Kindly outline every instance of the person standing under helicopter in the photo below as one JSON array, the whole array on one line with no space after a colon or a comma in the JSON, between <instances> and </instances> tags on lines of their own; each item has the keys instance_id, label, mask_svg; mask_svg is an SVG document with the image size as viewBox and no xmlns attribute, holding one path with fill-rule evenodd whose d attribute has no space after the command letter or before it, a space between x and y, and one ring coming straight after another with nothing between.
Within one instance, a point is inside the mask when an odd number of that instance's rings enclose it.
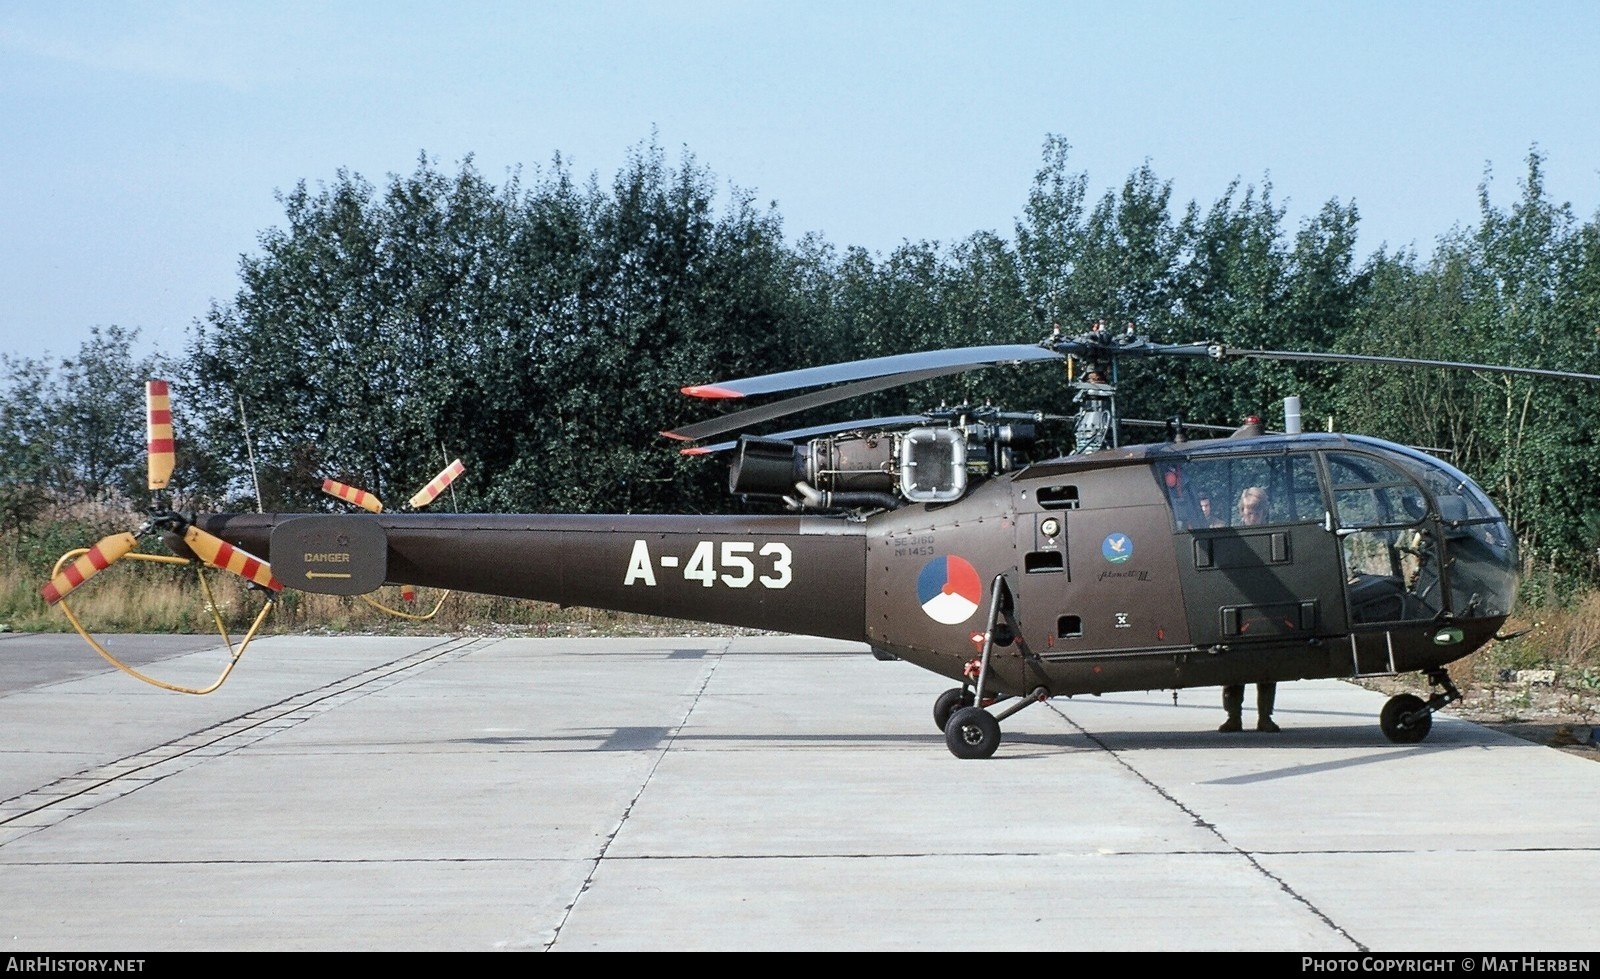
<instances>
[{"instance_id":1,"label":"person standing under helicopter","mask_svg":"<svg viewBox=\"0 0 1600 979\"><path fill-rule=\"evenodd\" d=\"M1239 504L1239 526L1259 526L1267 521L1270 503L1266 489L1261 486L1249 486L1241 493ZM1222 699L1227 718L1218 729L1220 733L1234 733L1243 729L1241 716L1245 684L1231 684L1223 688ZM1257 731L1276 734L1281 729L1271 717L1275 704L1276 682L1257 682Z\"/></svg>"}]
</instances>

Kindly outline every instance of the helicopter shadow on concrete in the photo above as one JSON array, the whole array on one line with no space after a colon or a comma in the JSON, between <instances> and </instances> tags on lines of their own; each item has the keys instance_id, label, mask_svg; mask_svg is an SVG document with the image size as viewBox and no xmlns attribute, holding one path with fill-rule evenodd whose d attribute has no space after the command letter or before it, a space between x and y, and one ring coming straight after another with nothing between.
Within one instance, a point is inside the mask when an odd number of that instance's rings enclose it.
<instances>
[{"instance_id":1,"label":"helicopter shadow on concrete","mask_svg":"<svg viewBox=\"0 0 1600 979\"><path fill-rule=\"evenodd\" d=\"M1068 715L1073 705L1085 704L1128 707L1141 711L1151 710L1198 711L1209 714L1216 714L1220 709L1220 703L1210 696L1217 691L1202 688L1198 691L1207 697L1203 700L1193 699L1187 702L1175 703L1153 703L1149 700L1122 698L1114 696L1096 696L1072 698L1054 701L1063 717L1073 721ZM1336 710L1324 708L1281 708L1280 713L1298 717L1319 716L1346 718L1355 718L1363 722L1371 719L1372 715L1364 710Z\"/></svg>"},{"instance_id":2,"label":"helicopter shadow on concrete","mask_svg":"<svg viewBox=\"0 0 1600 979\"><path fill-rule=\"evenodd\" d=\"M1278 717L1284 726L1280 733L1270 734L1248 731L1224 735L1212 730L1089 730L1057 708L1056 713L1079 730L1075 735L1041 735L1019 732L1007 736L1007 744L1017 756L1022 745L1066 745L1069 741L1088 742L1096 749L1115 754L1134 751L1203 750L1256 751L1278 749L1321 752L1361 751L1359 755L1287 765L1264 771L1254 771L1203 782L1214 785L1247 784L1458 752L1467 749L1485 750L1523 742L1462 720L1437 725L1428 745L1397 747L1386 740L1376 725L1295 726L1298 719L1311 715L1365 716L1358 712L1315 710L1280 711ZM1129 700L1127 706L1146 706ZM1372 748L1386 749L1376 753L1367 753Z\"/></svg>"},{"instance_id":3,"label":"helicopter shadow on concrete","mask_svg":"<svg viewBox=\"0 0 1600 979\"><path fill-rule=\"evenodd\" d=\"M1004 749L993 758L996 763L1083 754L1121 754L1134 751L1203 750L1254 751L1264 749L1325 752L1362 751L1359 755L1300 763L1213 780L1205 784L1245 784L1308 775L1472 748L1488 748L1499 736L1470 725L1448 725L1439 730L1440 741L1424 746L1394 748L1379 732L1341 726L1288 729L1278 735L1245 734L1224 736L1212 731L1079 731L1047 734L1020 731L1007 735ZM442 743L514 748L552 754L661 751L672 745L685 750L779 749L904 746L936 748L944 744L939 734L871 734L836 732L751 734L675 733L669 727L578 728L558 734L452 739ZM1372 748L1388 749L1370 754Z\"/></svg>"}]
</instances>

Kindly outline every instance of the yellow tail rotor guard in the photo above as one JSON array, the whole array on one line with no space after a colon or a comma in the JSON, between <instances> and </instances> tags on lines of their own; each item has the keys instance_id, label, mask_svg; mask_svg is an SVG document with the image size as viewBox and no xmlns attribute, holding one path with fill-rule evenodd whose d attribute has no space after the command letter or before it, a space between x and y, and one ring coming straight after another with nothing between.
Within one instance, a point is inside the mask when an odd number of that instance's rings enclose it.
<instances>
[{"instance_id":1,"label":"yellow tail rotor guard","mask_svg":"<svg viewBox=\"0 0 1600 979\"><path fill-rule=\"evenodd\" d=\"M55 602L80 636L104 659L123 672L146 683L169 691L194 695L205 695L219 689L231 673L276 604L271 596L256 617L247 633L236 649L219 613L202 564L175 556L150 554L131 551L120 556L125 559L172 565L194 565L209 610L222 640L229 653L229 661L215 682L204 688L187 687L167 682L143 673L120 660L91 635L72 610L65 596ZM66 563L89 553L88 547L67 551L56 563L52 575L59 575Z\"/></svg>"}]
</instances>

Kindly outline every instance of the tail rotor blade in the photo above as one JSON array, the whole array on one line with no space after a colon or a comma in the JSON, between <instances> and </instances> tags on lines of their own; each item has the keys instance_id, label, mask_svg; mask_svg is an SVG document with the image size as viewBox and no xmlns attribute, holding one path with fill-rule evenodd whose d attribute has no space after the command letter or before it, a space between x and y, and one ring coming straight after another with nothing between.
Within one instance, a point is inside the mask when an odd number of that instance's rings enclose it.
<instances>
[{"instance_id":1,"label":"tail rotor blade","mask_svg":"<svg viewBox=\"0 0 1600 979\"><path fill-rule=\"evenodd\" d=\"M373 495L364 490L330 479L324 479L321 489L325 493L358 506L372 513L380 513L384 510L382 503Z\"/></svg>"},{"instance_id":2,"label":"tail rotor blade","mask_svg":"<svg viewBox=\"0 0 1600 979\"><path fill-rule=\"evenodd\" d=\"M440 473L426 486L409 500L410 506L415 509L419 509L428 505L435 499L464 472L464 466L460 459L456 459Z\"/></svg>"},{"instance_id":3,"label":"tail rotor blade","mask_svg":"<svg viewBox=\"0 0 1600 979\"><path fill-rule=\"evenodd\" d=\"M146 385L147 415L148 487L152 490L166 489L174 467L175 451L168 381L161 380L148 380Z\"/></svg>"},{"instance_id":4,"label":"tail rotor blade","mask_svg":"<svg viewBox=\"0 0 1600 979\"><path fill-rule=\"evenodd\" d=\"M275 592L283 590L283 584L274 577L267 563L190 524L184 529L183 540L192 553L206 564L227 571Z\"/></svg>"},{"instance_id":5,"label":"tail rotor blade","mask_svg":"<svg viewBox=\"0 0 1600 979\"><path fill-rule=\"evenodd\" d=\"M50 582L41 588L41 595L49 605L53 605L97 573L104 570L134 548L138 542L134 534L125 532L103 538L70 565L54 576Z\"/></svg>"}]
</instances>

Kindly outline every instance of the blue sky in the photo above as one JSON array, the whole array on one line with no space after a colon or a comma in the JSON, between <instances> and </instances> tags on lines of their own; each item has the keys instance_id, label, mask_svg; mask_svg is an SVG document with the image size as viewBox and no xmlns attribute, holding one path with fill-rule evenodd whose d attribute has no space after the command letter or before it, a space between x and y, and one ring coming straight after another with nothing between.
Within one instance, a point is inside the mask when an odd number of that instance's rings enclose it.
<instances>
[{"instance_id":1,"label":"blue sky","mask_svg":"<svg viewBox=\"0 0 1600 979\"><path fill-rule=\"evenodd\" d=\"M0 5L0 162L7 185L0 211L0 353L71 354L94 324L139 327L148 345L180 350L192 321L235 293L239 258L282 216L275 191L331 179L341 167L377 181L412 169L423 151L449 171L468 153L488 178L546 165L557 152L579 173L609 181L630 149L655 137L675 164L686 149L723 182L775 202L791 237L815 230L834 243L885 252L906 240L951 242L983 229L1011 235L1048 133L1065 135L1094 195L1115 187L1146 160L1183 201L1214 202L1232 180L1271 184L1292 225L1333 197L1359 207L1363 250L1413 245L1426 254L1439 234L1476 221L1478 184L1492 167L1491 197L1503 207L1515 199L1530 147L1545 153L1548 193L1588 220L1600 210L1600 7L1592 2L892 2L479 2L69 3L9 0Z\"/></svg>"}]
</instances>

